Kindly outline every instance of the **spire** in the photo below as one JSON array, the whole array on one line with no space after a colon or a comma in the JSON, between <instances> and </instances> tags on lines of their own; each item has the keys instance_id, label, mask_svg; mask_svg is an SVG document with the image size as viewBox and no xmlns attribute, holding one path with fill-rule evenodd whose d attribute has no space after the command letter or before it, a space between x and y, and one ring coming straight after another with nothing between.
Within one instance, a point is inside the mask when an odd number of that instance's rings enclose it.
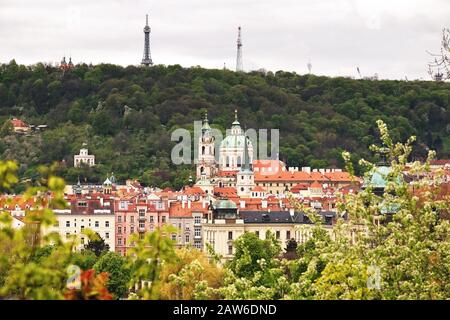
<instances>
[{"instance_id":1,"label":"spire","mask_svg":"<svg viewBox=\"0 0 450 320\"><path fill-rule=\"evenodd\" d=\"M235 119L233 123L232 122L231 130L231 134L234 135L240 135L242 134L242 130L240 124L238 120L237 111L237 109L235 109Z\"/></svg>"},{"instance_id":2,"label":"spire","mask_svg":"<svg viewBox=\"0 0 450 320\"><path fill-rule=\"evenodd\" d=\"M146 14L146 26L149 26L148 21L148 14Z\"/></svg>"},{"instance_id":3,"label":"spire","mask_svg":"<svg viewBox=\"0 0 450 320\"><path fill-rule=\"evenodd\" d=\"M241 28L239 25L238 30L237 49L237 53L236 68L236 72L242 72L243 70L242 51L242 45L241 32Z\"/></svg>"},{"instance_id":4,"label":"spire","mask_svg":"<svg viewBox=\"0 0 450 320\"><path fill-rule=\"evenodd\" d=\"M236 108L235 110L235 119L233 123L231 124L236 125L240 125L239 121L238 120L238 112Z\"/></svg>"},{"instance_id":5,"label":"spire","mask_svg":"<svg viewBox=\"0 0 450 320\"><path fill-rule=\"evenodd\" d=\"M242 167L241 166L241 171L249 171L251 170L250 165L250 161L248 147L248 137L246 136L244 136L244 153L243 157L244 159L244 163Z\"/></svg>"},{"instance_id":6,"label":"spire","mask_svg":"<svg viewBox=\"0 0 450 320\"><path fill-rule=\"evenodd\" d=\"M205 113L203 121L202 128L203 130L207 130L211 129L209 125L208 114L207 116L207 111L205 111Z\"/></svg>"}]
</instances>

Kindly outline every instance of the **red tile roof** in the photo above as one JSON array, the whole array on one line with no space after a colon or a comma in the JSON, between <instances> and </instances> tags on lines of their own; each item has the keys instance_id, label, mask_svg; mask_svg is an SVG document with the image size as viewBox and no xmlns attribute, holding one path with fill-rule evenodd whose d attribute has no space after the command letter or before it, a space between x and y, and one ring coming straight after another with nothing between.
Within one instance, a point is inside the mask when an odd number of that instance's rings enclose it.
<instances>
[{"instance_id":1,"label":"red tile roof","mask_svg":"<svg viewBox=\"0 0 450 320\"><path fill-rule=\"evenodd\" d=\"M448 164L450 165L450 159L435 159L430 161L430 164L436 166L444 166Z\"/></svg>"},{"instance_id":2,"label":"red tile roof","mask_svg":"<svg viewBox=\"0 0 450 320\"><path fill-rule=\"evenodd\" d=\"M236 175L238 171L235 170L231 171L226 171L220 170L222 171L218 171L217 174L218 177L231 177L236 176Z\"/></svg>"},{"instance_id":3,"label":"red tile roof","mask_svg":"<svg viewBox=\"0 0 450 320\"><path fill-rule=\"evenodd\" d=\"M253 187L251 191L256 192L263 192L265 191L264 188L263 188L260 186L256 186L254 187Z\"/></svg>"},{"instance_id":4,"label":"red tile roof","mask_svg":"<svg viewBox=\"0 0 450 320\"><path fill-rule=\"evenodd\" d=\"M12 125L14 125L12 126L16 128L19 127L29 127L29 125L25 122L19 119L15 118L11 120L10 120Z\"/></svg>"}]
</instances>

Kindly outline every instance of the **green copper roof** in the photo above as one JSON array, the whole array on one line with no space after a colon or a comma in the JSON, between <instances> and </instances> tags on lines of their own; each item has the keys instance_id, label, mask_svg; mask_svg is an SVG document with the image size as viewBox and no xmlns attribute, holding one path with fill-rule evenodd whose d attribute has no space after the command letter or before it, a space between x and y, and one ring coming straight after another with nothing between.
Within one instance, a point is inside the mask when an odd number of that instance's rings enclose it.
<instances>
[{"instance_id":1,"label":"green copper roof","mask_svg":"<svg viewBox=\"0 0 450 320\"><path fill-rule=\"evenodd\" d=\"M369 181L370 186L377 188L382 188L386 187L387 183L387 177L391 170L390 168L385 166L381 166L381 167L376 168L374 172L371 177L370 182Z\"/></svg>"},{"instance_id":2,"label":"green copper roof","mask_svg":"<svg viewBox=\"0 0 450 320\"><path fill-rule=\"evenodd\" d=\"M235 148L240 148L244 146L245 138L245 136L243 135L228 135L221 143L220 147Z\"/></svg>"},{"instance_id":3,"label":"green copper roof","mask_svg":"<svg viewBox=\"0 0 450 320\"><path fill-rule=\"evenodd\" d=\"M208 186L212 184L211 183L209 179L206 179L204 180L201 179L197 181L196 184L197 185L204 185Z\"/></svg>"},{"instance_id":4,"label":"green copper roof","mask_svg":"<svg viewBox=\"0 0 450 320\"><path fill-rule=\"evenodd\" d=\"M214 202L213 206L217 209L235 209L237 208L236 204L232 201L227 199L222 199Z\"/></svg>"},{"instance_id":5,"label":"green copper roof","mask_svg":"<svg viewBox=\"0 0 450 320\"><path fill-rule=\"evenodd\" d=\"M375 168L374 169L372 175L371 175L368 180L367 177L364 183L365 188L366 187L379 188L385 188L387 185L388 180L387 178L388 176L391 172L391 168L387 166L380 166ZM399 184L401 178L399 176L397 180Z\"/></svg>"}]
</instances>

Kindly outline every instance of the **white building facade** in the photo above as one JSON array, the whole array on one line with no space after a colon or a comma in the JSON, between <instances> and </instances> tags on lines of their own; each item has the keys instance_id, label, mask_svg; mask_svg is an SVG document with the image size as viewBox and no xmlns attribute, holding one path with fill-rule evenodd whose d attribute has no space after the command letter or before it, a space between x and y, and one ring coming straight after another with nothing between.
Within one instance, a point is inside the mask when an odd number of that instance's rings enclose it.
<instances>
[{"instance_id":1,"label":"white building facade","mask_svg":"<svg viewBox=\"0 0 450 320\"><path fill-rule=\"evenodd\" d=\"M89 155L88 150L85 146L85 144L83 144L83 148L80 149L80 151L78 155L74 155L74 167L79 167L83 165L83 164L91 167L95 165L95 156L93 155Z\"/></svg>"}]
</instances>

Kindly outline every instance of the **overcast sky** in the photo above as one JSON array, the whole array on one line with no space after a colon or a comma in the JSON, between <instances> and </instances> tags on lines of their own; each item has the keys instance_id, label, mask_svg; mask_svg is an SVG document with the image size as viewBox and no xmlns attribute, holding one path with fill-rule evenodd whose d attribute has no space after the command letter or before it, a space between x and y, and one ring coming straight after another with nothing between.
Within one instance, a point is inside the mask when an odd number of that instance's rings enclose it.
<instances>
[{"instance_id":1,"label":"overcast sky","mask_svg":"<svg viewBox=\"0 0 450 320\"><path fill-rule=\"evenodd\" d=\"M142 58L144 37L142 29L145 23L145 14L149 12L151 31L151 55L155 64L179 64L186 66L200 65L207 68L222 68L224 63L231 69L235 69L237 26L242 25L244 70L248 71L263 68L274 71L280 70L293 71L303 74L308 72L307 65L310 60L312 67L312 73L333 76L357 76L357 65L364 77L378 73L380 78L403 79L427 78L426 65L430 58L426 51L439 51L441 28L450 26L450 0L223 0L34 0L0 0L0 62L7 62L14 58L19 63L27 64L59 61L63 55L72 56L74 62L98 63L105 62L124 65L138 64Z\"/></svg>"}]
</instances>

